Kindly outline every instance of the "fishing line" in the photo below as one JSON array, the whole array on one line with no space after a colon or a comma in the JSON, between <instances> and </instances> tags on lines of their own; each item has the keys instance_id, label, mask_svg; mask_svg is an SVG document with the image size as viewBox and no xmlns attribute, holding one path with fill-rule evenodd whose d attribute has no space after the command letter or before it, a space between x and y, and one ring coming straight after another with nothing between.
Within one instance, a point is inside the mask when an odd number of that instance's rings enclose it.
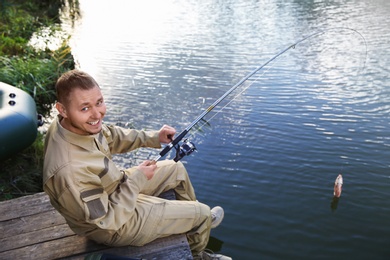
<instances>
[{"instance_id":1,"label":"fishing line","mask_svg":"<svg viewBox=\"0 0 390 260\"><path fill-rule=\"evenodd\" d=\"M351 152L351 147L355 142L352 136L356 129L352 132L350 123L359 120L358 111L355 104L360 103L362 100L358 93L362 93L362 90L366 88L360 81L367 64L368 51L366 39L360 32L352 29L340 28L344 31L338 31L329 35L320 36L324 42L318 43L314 42L315 48L322 47L317 54L322 59L328 59L333 62L323 64L316 59L310 59L306 60L307 66L315 71L319 80L318 84L311 86L311 94L316 101L309 103L315 106L313 117L316 121L313 125L319 137L324 138L330 146L334 141L337 146L339 139L348 140L348 145L344 145L333 154L339 160L344 162L340 168L341 172L348 166L348 161L352 159L349 155ZM330 44L331 40L337 44Z\"/></svg>"},{"instance_id":2,"label":"fishing line","mask_svg":"<svg viewBox=\"0 0 390 260\"><path fill-rule=\"evenodd\" d=\"M205 122L202 121L203 123L200 127L195 130L190 136L190 137L195 135L198 130L199 132L199 128L201 129L204 125L209 124L208 122L210 121L221 112L229 105L239 96L240 96L250 87L255 83L259 81L267 71L268 71L276 65L273 61L273 65L269 67L261 74L256 77L250 84L243 88L243 90L233 97L230 101L217 111L216 110L215 114L211 117ZM348 29L348 30L352 30L354 33L358 33L364 42L365 47L365 52L364 56L367 57L367 44L365 40L364 36L357 31L352 29ZM359 69L357 73L358 75L365 67L366 61L366 57L363 62L363 64ZM346 28L341 28L344 29Z\"/></svg>"},{"instance_id":3,"label":"fishing line","mask_svg":"<svg viewBox=\"0 0 390 260\"><path fill-rule=\"evenodd\" d=\"M203 120L199 121L202 122L202 125L198 126L197 124L197 128L193 131L189 137L191 137L195 136L197 132L201 131L204 126L206 125L210 125L210 123L209 122L216 116L220 113L228 106L240 96L251 86L255 83L258 82L263 75L272 68L274 67L274 65L270 67L261 74L256 77L250 84L245 87L229 101L217 111L216 110L215 114L208 119L207 120Z\"/></svg>"},{"instance_id":4,"label":"fishing line","mask_svg":"<svg viewBox=\"0 0 390 260\"><path fill-rule=\"evenodd\" d=\"M173 160L177 161L196 150L195 145L186 138L183 142L182 140L189 132L192 129L196 126L198 126L195 132L192 133L191 136L200 131L202 127L209 123L208 122L221 112L239 96L244 92L264 75L265 71L260 75L257 75L257 73L277 59L282 55L291 49L295 49L297 45L302 43L309 39L334 31L341 31L345 30L353 33L357 33L363 40L365 47L365 57L363 65L361 69L365 68L367 56L367 45L365 39L361 33L354 29L343 27L336 28L331 28L315 32L301 39L290 45L272 57L262 65L256 68L244 77L227 91L206 109L191 123L174 139L152 160L157 161L166 155L170 150L175 149L176 151L176 156ZM204 119L209 113L236 90L241 87L250 79L255 75L257 76L249 85L245 87L226 104L221 108L208 120ZM202 123L199 128L199 122L203 122ZM266 70L267 72L271 67Z\"/></svg>"}]
</instances>

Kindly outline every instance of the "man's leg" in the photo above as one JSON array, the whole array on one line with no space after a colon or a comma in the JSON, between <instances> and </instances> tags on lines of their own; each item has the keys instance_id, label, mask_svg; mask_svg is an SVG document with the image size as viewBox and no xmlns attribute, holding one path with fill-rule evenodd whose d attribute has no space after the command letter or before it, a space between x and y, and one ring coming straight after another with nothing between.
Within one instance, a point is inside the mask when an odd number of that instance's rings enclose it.
<instances>
[{"instance_id":1,"label":"man's leg","mask_svg":"<svg viewBox=\"0 0 390 260\"><path fill-rule=\"evenodd\" d=\"M136 207L137 217L128 223L124 229L120 231L121 237L115 244L123 244L142 245L150 242L160 237L165 237L174 234L179 234L186 233L192 252L196 254L204 250L209 240L211 221L211 214L210 209L207 205L197 202L194 190L187 172L183 164L172 160L157 161L157 169L152 179L148 181L144 188L141 190ZM168 201L155 197L149 196L157 196L161 193L170 189L174 189L176 195L177 201ZM135 168L125 170L131 179L131 173ZM136 234L131 235L133 230L138 230Z\"/></svg>"},{"instance_id":2,"label":"man's leg","mask_svg":"<svg viewBox=\"0 0 390 260\"><path fill-rule=\"evenodd\" d=\"M184 166L181 162L175 162L172 160L166 160L157 162L157 168L154 175L152 179L150 179L140 193L153 196L158 196L163 192L174 188L177 200L184 200L195 201L196 199L195 193L187 172ZM136 168L130 168L125 171L128 175L131 179L131 174Z\"/></svg>"},{"instance_id":3,"label":"man's leg","mask_svg":"<svg viewBox=\"0 0 390 260\"><path fill-rule=\"evenodd\" d=\"M141 246L154 240L161 237L165 237L174 234L179 234L186 233L192 253L196 255L205 249L209 239L211 223L211 216L210 209L207 205L194 201L170 201L151 196L140 194L137 203L134 215L119 232L113 244L117 246L128 245Z\"/></svg>"}]
</instances>

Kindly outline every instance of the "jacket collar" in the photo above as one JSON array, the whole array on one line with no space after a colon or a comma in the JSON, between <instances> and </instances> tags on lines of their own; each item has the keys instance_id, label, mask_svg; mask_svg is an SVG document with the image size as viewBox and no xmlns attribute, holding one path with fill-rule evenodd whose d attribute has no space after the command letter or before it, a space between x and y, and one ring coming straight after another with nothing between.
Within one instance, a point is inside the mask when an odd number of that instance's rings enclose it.
<instances>
[{"instance_id":1,"label":"jacket collar","mask_svg":"<svg viewBox=\"0 0 390 260\"><path fill-rule=\"evenodd\" d=\"M58 131L58 132L63 139L68 142L76 146L78 146L85 149L90 151L96 149L95 140L101 133L96 134L92 135L80 135L72 132L66 129L62 126L60 122L63 116L59 115L58 115L56 119L56 123Z\"/></svg>"}]
</instances>

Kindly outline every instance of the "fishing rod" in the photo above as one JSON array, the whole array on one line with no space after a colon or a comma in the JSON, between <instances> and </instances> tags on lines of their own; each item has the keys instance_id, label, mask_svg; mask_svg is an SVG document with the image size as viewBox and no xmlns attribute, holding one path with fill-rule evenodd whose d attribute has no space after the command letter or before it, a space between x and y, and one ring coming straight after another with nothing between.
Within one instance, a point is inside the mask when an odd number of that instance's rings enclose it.
<instances>
[{"instance_id":1,"label":"fishing rod","mask_svg":"<svg viewBox=\"0 0 390 260\"><path fill-rule=\"evenodd\" d=\"M278 53L266 62L249 73L227 91L219 98L206 109L191 123L175 138L152 160L156 162L163 157L170 151L174 148L176 150L176 154L174 159L175 163L184 157L189 155L196 150L195 144L187 139L183 139L190 131L193 127L203 120L206 115L207 115L217 106L228 96L235 90L241 86L249 79L258 72L270 63L289 50L294 48L299 44L310 38L321 35L329 31L334 30L349 30L358 34L362 37L365 43L364 37L357 31L353 29L349 28L333 28L316 32L305 37L290 45L286 48ZM247 88L251 86L255 82L254 80ZM239 95L247 89L245 87L244 91L240 92ZM233 98L234 100L238 95Z\"/></svg>"}]
</instances>

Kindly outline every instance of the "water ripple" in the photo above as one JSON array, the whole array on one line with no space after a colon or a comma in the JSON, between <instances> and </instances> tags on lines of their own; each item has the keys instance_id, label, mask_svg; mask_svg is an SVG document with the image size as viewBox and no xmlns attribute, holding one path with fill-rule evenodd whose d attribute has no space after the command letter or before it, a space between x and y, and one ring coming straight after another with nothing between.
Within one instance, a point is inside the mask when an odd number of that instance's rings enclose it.
<instances>
[{"instance_id":1,"label":"water ripple","mask_svg":"<svg viewBox=\"0 0 390 260\"><path fill-rule=\"evenodd\" d=\"M247 259L309 259L314 255L319 258L333 257L363 259L370 257L380 258L390 254L387 244L390 233L387 222L390 209L389 194L389 162L390 150L388 77L390 69L388 54L389 36L390 1L350 1L340 4L327 1L192 1L136 1L114 0L109 6L103 1L79 1L85 10L82 22L72 37L75 55L83 69L96 76L106 98L108 107L106 122L143 129L157 129L164 123L172 125L179 131L183 129L205 109L250 71L267 61L283 48L314 31L343 26L356 29L364 35L367 46L358 35L347 30L336 30L304 42L264 68L250 87L219 113L210 113L211 121L191 137L198 147L198 152L183 160L189 172L199 200L211 205L222 205L226 213L224 223L211 234L224 241L223 251L234 258ZM134 154L119 156L115 159L122 168L135 165L157 152L149 149L141 149ZM339 172L344 176L343 192L336 210L331 209L334 180Z\"/></svg>"}]
</instances>

